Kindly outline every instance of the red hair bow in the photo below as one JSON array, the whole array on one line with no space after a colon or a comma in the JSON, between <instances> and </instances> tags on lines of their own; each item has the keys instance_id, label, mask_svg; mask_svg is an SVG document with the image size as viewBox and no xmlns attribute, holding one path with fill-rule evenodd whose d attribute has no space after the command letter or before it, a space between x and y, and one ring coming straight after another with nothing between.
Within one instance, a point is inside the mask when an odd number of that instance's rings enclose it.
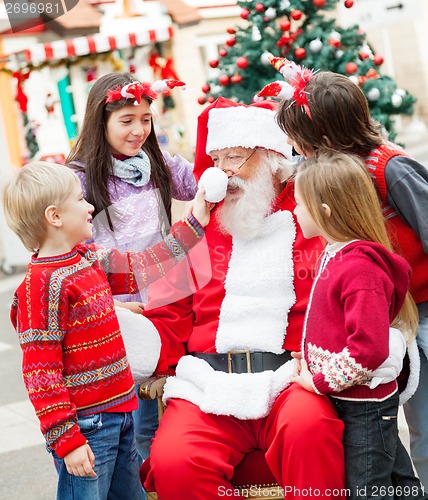
<instances>
[{"instance_id":1,"label":"red hair bow","mask_svg":"<svg viewBox=\"0 0 428 500\"><path fill-rule=\"evenodd\" d=\"M134 105L138 105L141 103L141 99L143 95L148 97L153 100L157 98L159 93L171 91L174 87L179 87L185 88L185 83L178 80L160 80L152 84L147 82L139 82L137 81L126 84L121 87L119 86L114 89L109 90L107 93L107 97L105 103L113 102L118 100L134 98Z\"/></svg>"},{"instance_id":2,"label":"red hair bow","mask_svg":"<svg viewBox=\"0 0 428 500\"><path fill-rule=\"evenodd\" d=\"M306 86L314 74L312 70L295 64L295 63L284 58L278 57L270 56L269 61L283 76L286 81L279 81L271 83L265 86L257 95L261 97L271 96L278 97L288 100L292 99L304 109L309 118L311 118L307 97Z\"/></svg>"}]
</instances>

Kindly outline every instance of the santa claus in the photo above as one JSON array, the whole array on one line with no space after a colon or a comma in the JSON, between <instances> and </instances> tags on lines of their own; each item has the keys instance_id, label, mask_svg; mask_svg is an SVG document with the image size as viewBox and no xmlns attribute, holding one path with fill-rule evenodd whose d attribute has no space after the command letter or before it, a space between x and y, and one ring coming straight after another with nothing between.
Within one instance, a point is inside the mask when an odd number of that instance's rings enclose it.
<instances>
[{"instance_id":1,"label":"santa claus","mask_svg":"<svg viewBox=\"0 0 428 500\"><path fill-rule=\"evenodd\" d=\"M287 138L275 121L275 104L270 100L246 106L220 97L199 116L195 172L197 179L210 165L222 169L229 178L226 197L214 210L211 221L206 230L207 252L201 244L190 255L191 269L175 268L166 281L153 286L145 315L157 329L162 342L158 372L174 368L175 375L168 378L165 388L166 409L151 448L151 468L146 484L151 489L155 487L160 500L178 500L187 498L207 500L235 494L230 482L235 467L249 451L263 449L269 467L289 498L295 499L310 496L310 489L319 491L323 498L340 498L344 487L344 467L342 443L343 423L338 419L328 398L310 393L289 382L293 369L291 351L300 351L302 328L316 262L323 247L318 239L305 240L293 216L294 202L292 174L294 170ZM177 296L181 298L167 305L157 306Z\"/></svg>"}]
</instances>

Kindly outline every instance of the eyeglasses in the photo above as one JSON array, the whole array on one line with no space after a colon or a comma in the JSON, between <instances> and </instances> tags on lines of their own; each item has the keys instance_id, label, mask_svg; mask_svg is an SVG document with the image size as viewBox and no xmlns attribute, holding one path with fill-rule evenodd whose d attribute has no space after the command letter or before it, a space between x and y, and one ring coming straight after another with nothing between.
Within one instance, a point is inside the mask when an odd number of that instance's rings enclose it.
<instances>
[{"instance_id":1,"label":"eyeglasses","mask_svg":"<svg viewBox=\"0 0 428 500\"><path fill-rule=\"evenodd\" d=\"M247 157L243 160L242 161L242 156L238 155L230 155L224 158L222 162L226 161L227 162L227 166L226 167L222 167L221 170L225 172L228 168L228 167L232 167L235 170L239 171L243 166L254 154L258 148L259 147L255 147L248 157ZM214 159L214 166L218 166L216 164L217 161L218 163L218 159Z\"/></svg>"}]
</instances>

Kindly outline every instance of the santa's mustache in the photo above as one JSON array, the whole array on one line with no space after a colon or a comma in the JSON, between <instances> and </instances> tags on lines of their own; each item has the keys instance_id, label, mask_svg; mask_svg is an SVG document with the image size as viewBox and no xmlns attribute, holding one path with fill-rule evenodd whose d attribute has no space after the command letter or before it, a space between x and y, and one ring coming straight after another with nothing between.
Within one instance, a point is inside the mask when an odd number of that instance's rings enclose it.
<instances>
[{"instance_id":1,"label":"santa's mustache","mask_svg":"<svg viewBox=\"0 0 428 500\"><path fill-rule=\"evenodd\" d=\"M228 183L228 188L234 189L239 187L240 188L245 189L245 188L247 185L247 181L244 180L238 177L230 177Z\"/></svg>"}]
</instances>

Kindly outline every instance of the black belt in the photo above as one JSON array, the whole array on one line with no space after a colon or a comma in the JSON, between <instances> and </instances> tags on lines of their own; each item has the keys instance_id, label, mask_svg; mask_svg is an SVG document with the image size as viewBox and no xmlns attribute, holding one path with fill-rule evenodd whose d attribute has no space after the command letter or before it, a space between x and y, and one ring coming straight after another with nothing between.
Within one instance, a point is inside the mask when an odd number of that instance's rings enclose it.
<instances>
[{"instance_id":1,"label":"black belt","mask_svg":"<svg viewBox=\"0 0 428 500\"><path fill-rule=\"evenodd\" d=\"M193 356L206 361L214 370L229 373L257 373L269 370L275 370L288 361L292 359L291 352L286 351L280 355L268 352L251 352L247 350L235 350L227 353L219 354L212 354L196 352Z\"/></svg>"}]
</instances>

